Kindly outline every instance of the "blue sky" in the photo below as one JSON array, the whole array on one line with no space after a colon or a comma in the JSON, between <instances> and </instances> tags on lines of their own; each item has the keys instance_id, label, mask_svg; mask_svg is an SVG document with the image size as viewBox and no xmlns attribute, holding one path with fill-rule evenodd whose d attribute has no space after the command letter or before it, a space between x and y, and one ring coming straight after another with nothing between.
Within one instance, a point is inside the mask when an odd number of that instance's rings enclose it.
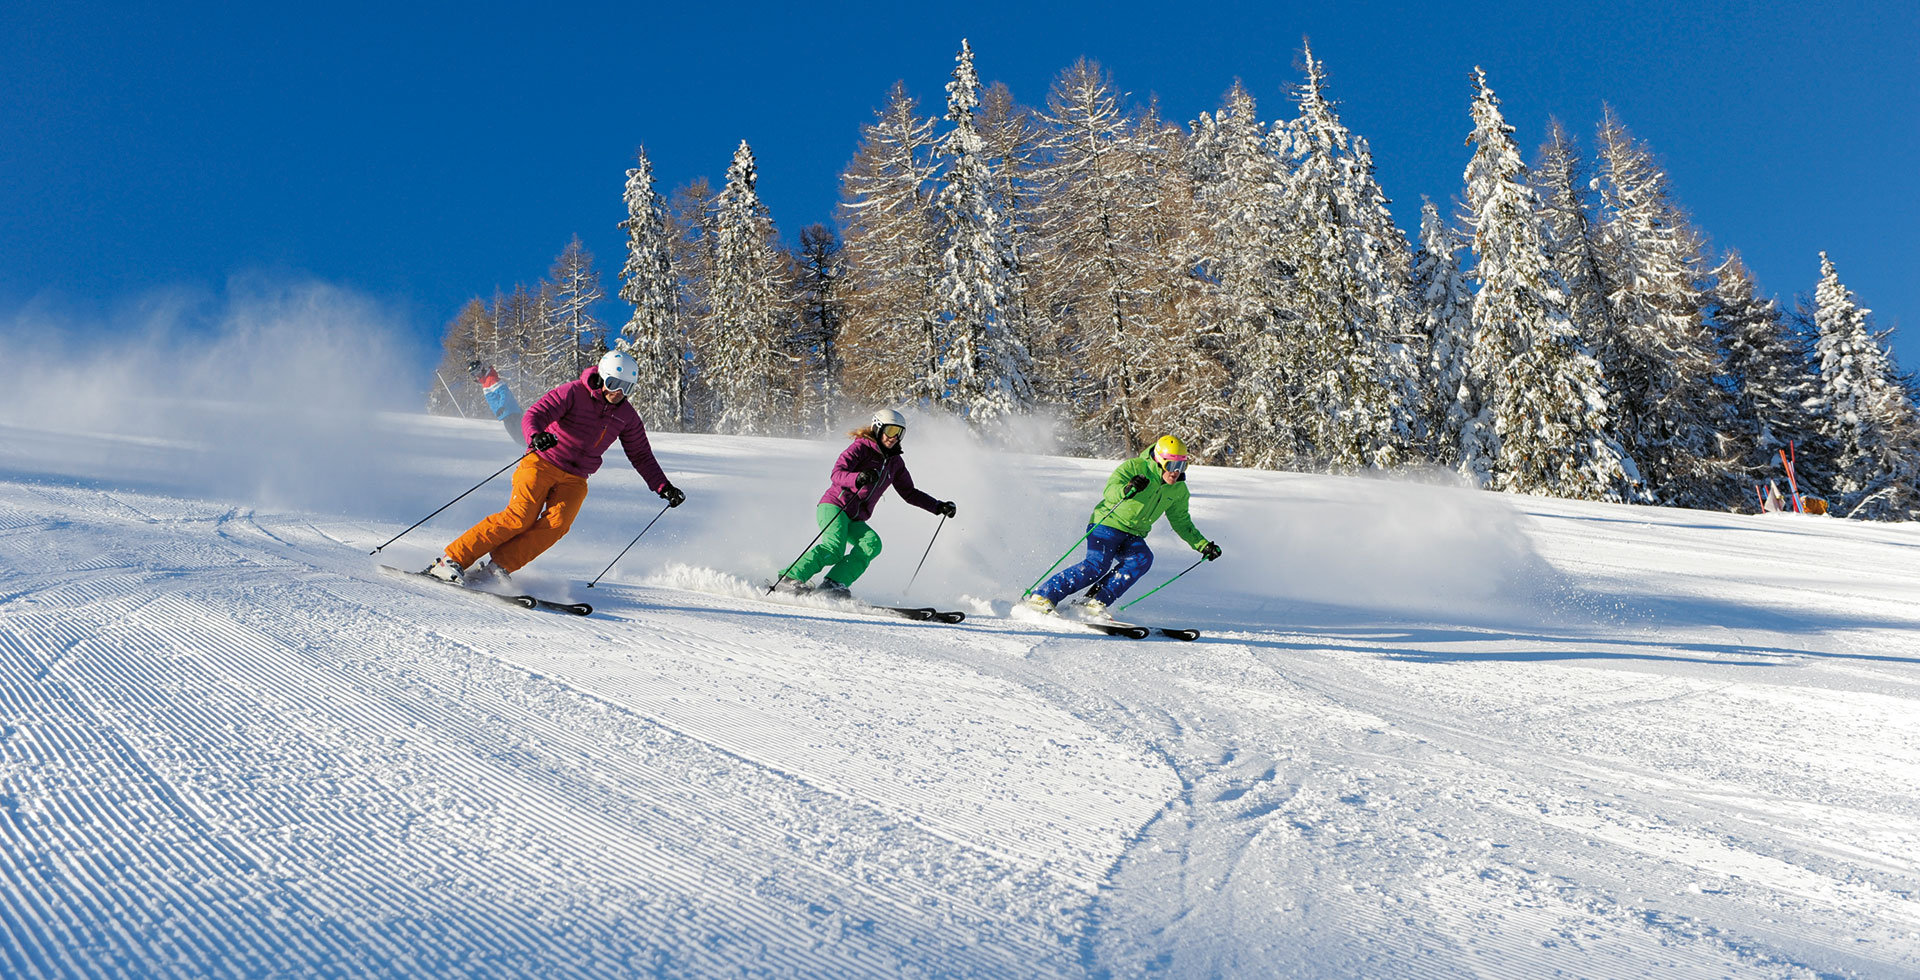
<instances>
[{"instance_id":1,"label":"blue sky","mask_svg":"<svg viewBox=\"0 0 1920 980\"><path fill-rule=\"evenodd\" d=\"M1665 159L1677 194L1718 248L1739 248L1767 291L1786 299L1813 289L1823 248L1882 327L1894 326L1902 365L1920 370L1920 190L1920 3L1678 3L1631 0L1602 3L1446 4L960 4L922 10L913 5L463 5L158 5L18 2L0 9L0 314L29 308L102 323L158 294L222 295L235 278L313 278L367 294L395 309L425 345L468 297L537 278L576 232L597 255L610 293L622 255L620 183L636 146L645 144L665 185L721 176L739 139L751 141L762 164L761 190L783 232L831 219L840 169L895 78L937 112L960 38L971 38L982 79L1007 82L1021 101L1039 105L1054 74L1083 54L1101 61L1134 96L1157 95L1168 119L1192 120L1240 77L1269 119L1285 117L1303 35L1327 65L1345 123L1369 140L1403 229L1414 232L1421 194L1452 202L1467 159L1469 70L1482 64L1530 156L1554 115L1587 142L1606 102Z\"/></svg>"}]
</instances>

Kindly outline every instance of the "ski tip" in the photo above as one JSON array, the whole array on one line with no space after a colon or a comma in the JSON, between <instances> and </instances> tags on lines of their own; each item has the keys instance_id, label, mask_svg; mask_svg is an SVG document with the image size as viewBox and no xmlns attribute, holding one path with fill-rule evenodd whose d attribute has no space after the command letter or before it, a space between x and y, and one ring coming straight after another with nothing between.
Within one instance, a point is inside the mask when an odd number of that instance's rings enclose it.
<instances>
[{"instance_id":1,"label":"ski tip","mask_svg":"<svg viewBox=\"0 0 1920 980\"><path fill-rule=\"evenodd\" d=\"M1184 641L1196 641L1200 635L1200 631L1196 629L1161 628L1159 632L1164 636Z\"/></svg>"}]
</instances>

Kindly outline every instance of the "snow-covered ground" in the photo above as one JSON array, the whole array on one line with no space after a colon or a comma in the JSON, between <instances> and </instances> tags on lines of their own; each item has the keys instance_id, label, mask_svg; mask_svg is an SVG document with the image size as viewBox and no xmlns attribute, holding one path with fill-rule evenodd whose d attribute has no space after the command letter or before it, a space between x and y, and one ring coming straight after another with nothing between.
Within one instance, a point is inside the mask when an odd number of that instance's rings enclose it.
<instances>
[{"instance_id":1,"label":"snow-covered ground","mask_svg":"<svg viewBox=\"0 0 1920 980\"><path fill-rule=\"evenodd\" d=\"M415 568L506 497L503 476L373 558L371 549L516 455L496 423L185 402L196 389L96 412L85 389L0 410L0 973L7 976L1754 977L1920 976L1920 528L1545 501L1425 485L1196 468L1195 519L1226 554L1126 612L1141 621L1202 627L1201 641L1111 639L1010 616L1010 602L1074 541L1111 462L989 452L935 423L910 431L907 458L921 487L960 504L910 593L903 587L939 521L892 498L875 519L888 545L857 593L968 610L956 627L760 601L751 586L801 550L836 442L659 435L654 446L687 496L592 590L584 587L662 507L615 455L596 479L575 533L519 576L529 590L595 603L591 618L532 612L377 570L381 560ZM1195 559L1163 526L1142 594Z\"/></svg>"}]
</instances>

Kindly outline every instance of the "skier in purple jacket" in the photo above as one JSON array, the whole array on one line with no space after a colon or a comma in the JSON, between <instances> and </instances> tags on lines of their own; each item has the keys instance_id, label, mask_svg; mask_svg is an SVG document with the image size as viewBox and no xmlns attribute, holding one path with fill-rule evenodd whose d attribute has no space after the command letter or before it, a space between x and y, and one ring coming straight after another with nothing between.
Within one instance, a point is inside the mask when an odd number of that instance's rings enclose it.
<instances>
[{"instance_id":1,"label":"skier in purple jacket","mask_svg":"<svg viewBox=\"0 0 1920 980\"><path fill-rule=\"evenodd\" d=\"M952 517L957 513L954 501L940 501L915 487L906 467L901 446L906 420L898 411L881 410L873 414L870 425L847 433L854 439L835 462L829 486L816 508L816 521L822 533L815 545L781 573L777 586L788 592L810 591L841 598L850 596L849 588L881 552L881 538L866 523L886 489L893 486L908 503L935 514ZM807 584L823 567L828 572L817 591Z\"/></svg>"}]
</instances>

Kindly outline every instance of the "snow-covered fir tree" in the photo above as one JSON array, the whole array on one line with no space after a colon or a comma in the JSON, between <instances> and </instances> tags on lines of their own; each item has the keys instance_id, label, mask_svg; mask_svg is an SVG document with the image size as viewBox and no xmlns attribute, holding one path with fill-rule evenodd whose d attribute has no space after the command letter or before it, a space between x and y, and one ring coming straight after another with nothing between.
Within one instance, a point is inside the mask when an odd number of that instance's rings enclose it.
<instances>
[{"instance_id":1,"label":"snow-covered fir tree","mask_svg":"<svg viewBox=\"0 0 1920 980\"><path fill-rule=\"evenodd\" d=\"M844 274L840 287L846 319L842 346L847 397L872 405L930 402L940 388L939 358L945 343L935 311L934 287L938 260L934 206L933 120L918 116L916 101L896 82L875 121L865 126L854 159L843 174L841 214Z\"/></svg>"},{"instance_id":2,"label":"snow-covered fir tree","mask_svg":"<svg viewBox=\"0 0 1920 980\"><path fill-rule=\"evenodd\" d=\"M1409 256L1404 235L1394 226L1363 140L1356 140L1342 124L1325 90L1325 70L1308 49L1303 52L1306 79L1295 92L1300 114L1275 133L1292 164L1282 183L1279 253L1289 272L1285 302L1294 315L1284 339L1295 381L1281 409L1294 415L1287 427L1305 435L1303 463L1340 472L1401 463L1412 443L1412 419L1417 401L1416 364L1405 354L1405 335L1411 324Z\"/></svg>"},{"instance_id":3,"label":"snow-covered fir tree","mask_svg":"<svg viewBox=\"0 0 1920 980\"><path fill-rule=\"evenodd\" d=\"M1479 412L1467 380L1468 358L1473 345L1472 309L1473 295L1459 261L1460 241L1431 201L1423 201L1420 237L1421 247L1413 262L1413 294L1425 338L1426 366L1420 409L1423 442L1429 457L1443 466L1457 466L1463 426Z\"/></svg>"},{"instance_id":4,"label":"snow-covered fir tree","mask_svg":"<svg viewBox=\"0 0 1920 980\"><path fill-rule=\"evenodd\" d=\"M1558 119L1550 119L1548 139L1539 151L1539 164L1529 175L1543 205L1549 249L1567 291L1567 313L1579 335L1591 339L1605 366L1607 346L1620 336L1609 298L1614 290L1602 271L1597 230L1592 223L1596 209L1587 167L1577 146Z\"/></svg>"},{"instance_id":5,"label":"snow-covered fir tree","mask_svg":"<svg viewBox=\"0 0 1920 980\"><path fill-rule=\"evenodd\" d=\"M935 290L939 317L947 343L940 363L946 383L933 400L983 430L1020 413L1031 397L1028 354L1009 322L1005 309L1013 260L1006 218L995 203L993 178L973 115L979 104L979 85L969 45L963 40L948 90L948 120L952 128L938 146L945 184L938 198L941 255Z\"/></svg>"},{"instance_id":6,"label":"snow-covered fir tree","mask_svg":"<svg viewBox=\"0 0 1920 980\"><path fill-rule=\"evenodd\" d=\"M1900 374L1886 343L1886 335L1873 332L1869 315L1839 278L1831 260L1821 252L1821 279L1815 291L1818 359L1829 431L1837 447L1833 492L1838 495L1847 515L1879 520L1912 520L1920 518L1920 424L1908 379Z\"/></svg>"},{"instance_id":7,"label":"snow-covered fir tree","mask_svg":"<svg viewBox=\"0 0 1920 980\"><path fill-rule=\"evenodd\" d=\"M653 428L670 431L681 427L686 385L686 345L677 313L678 289L671 263L672 248L665 197L654 190L651 164L643 148L638 151L636 167L628 170L624 193L628 217L621 225L628 235L627 259L621 271L620 297L634 307L632 315L622 329L616 347L634 356L640 369L640 380L630 397L642 418Z\"/></svg>"},{"instance_id":8,"label":"snow-covered fir tree","mask_svg":"<svg viewBox=\"0 0 1920 980\"><path fill-rule=\"evenodd\" d=\"M1729 255L1713 273L1713 284L1706 299L1709 323L1724 354L1725 382L1735 405L1733 431L1742 455L1742 472L1747 481L1759 480L1762 473L1776 472L1778 451L1793 446L1797 457L1807 459L1816 474L1831 462L1831 453L1817 443L1821 439L1819 375L1811 354L1811 340L1797 331L1772 298L1757 297L1752 276L1737 253Z\"/></svg>"},{"instance_id":9,"label":"snow-covered fir tree","mask_svg":"<svg viewBox=\"0 0 1920 980\"><path fill-rule=\"evenodd\" d=\"M697 349L715 405L715 431L727 434L758 435L787 431L791 401L789 362L784 352L792 287L785 258L775 240L772 222L757 193L757 168L751 148L744 139L735 153L714 212L710 313Z\"/></svg>"},{"instance_id":10,"label":"snow-covered fir tree","mask_svg":"<svg viewBox=\"0 0 1920 980\"><path fill-rule=\"evenodd\" d=\"M1600 194L1599 257L1612 330L1599 344L1613 394L1614 433L1637 466L1651 500L1662 505L1722 508L1744 498L1743 480L1735 477L1738 453L1732 443L1732 405L1719 382L1724 371L1712 333L1704 321L1699 239L1672 200L1667 178L1644 145L1634 140L1609 107L1598 137L1600 161L1596 182Z\"/></svg>"},{"instance_id":11,"label":"snow-covered fir tree","mask_svg":"<svg viewBox=\"0 0 1920 980\"><path fill-rule=\"evenodd\" d=\"M1007 84L996 82L983 86L976 121L993 186L993 203L1004 219L1008 246L1007 295L1001 306L1003 327L1028 351L1027 377L1034 400L1058 400L1038 378L1044 373L1033 354L1036 341L1051 331L1040 304L1035 301L1029 244L1035 237L1040 190L1034 177L1042 131L1035 111L1016 102Z\"/></svg>"},{"instance_id":12,"label":"snow-covered fir tree","mask_svg":"<svg viewBox=\"0 0 1920 980\"><path fill-rule=\"evenodd\" d=\"M1464 175L1478 288L1473 304L1474 346L1469 357L1469 381L1480 410L1462 431L1461 472L1485 486L1503 491L1616 501L1640 499L1630 462L1609 434L1609 394L1600 367L1566 316L1564 285L1549 256L1537 195L1525 181L1526 169L1483 70L1475 68L1471 143L1476 149Z\"/></svg>"},{"instance_id":13,"label":"snow-covered fir tree","mask_svg":"<svg viewBox=\"0 0 1920 980\"><path fill-rule=\"evenodd\" d=\"M1234 465L1275 468L1299 459L1306 437L1291 426L1292 415L1284 410L1293 377L1288 368L1282 334L1290 317L1281 288L1290 274L1277 251L1282 175L1278 159L1269 151L1253 97L1236 81L1215 115L1203 114L1192 126L1194 137L1188 151L1188 171L1194 176L1198 223L1204 230L1191 258L1198 275L1210 289L1195 329L1217 337L1222 363L1228 375L1229 407L1227 423L1214 432L1209 452Z\"/></svg>"}]
</instances>

